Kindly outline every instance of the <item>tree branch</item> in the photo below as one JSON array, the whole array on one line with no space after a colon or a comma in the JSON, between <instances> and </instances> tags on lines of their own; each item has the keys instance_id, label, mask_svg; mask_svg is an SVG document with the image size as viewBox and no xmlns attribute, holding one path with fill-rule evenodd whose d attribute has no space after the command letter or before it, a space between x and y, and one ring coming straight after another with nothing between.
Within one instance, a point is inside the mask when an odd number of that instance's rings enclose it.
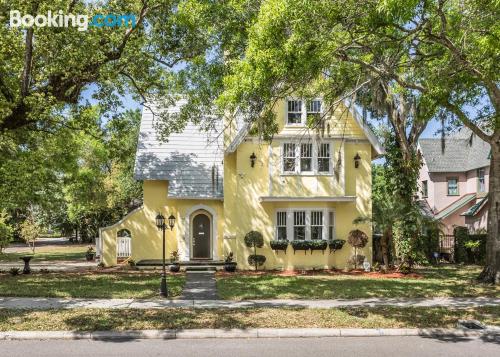
<instances>
[{"instance_id":1,"label":"tree branch","mask_svg":"<svg viewBox=\"0 0 500 357\"><path fill-rule=\"evenodd\" d=\"M493 137L485 133L467 117L467 115L456 105L447 101L442 102L442 104L445 108L458 117L460 121L474 133L479 137L486 142L490 143L493 139Z\"/></svg>"}]
</instances>

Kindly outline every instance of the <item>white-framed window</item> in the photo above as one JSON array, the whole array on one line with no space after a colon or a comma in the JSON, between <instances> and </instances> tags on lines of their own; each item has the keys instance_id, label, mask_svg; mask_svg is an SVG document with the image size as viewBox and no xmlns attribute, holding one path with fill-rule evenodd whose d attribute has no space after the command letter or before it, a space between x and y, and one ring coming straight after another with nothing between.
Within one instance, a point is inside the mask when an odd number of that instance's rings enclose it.
<instances>
[{"instance_id":1,"label":"white-framed window","mask_svg":"<svg viewBox=\"0 0 500 357\"><path fill-rule=\"evenodd\" d=\"M316 122L320 119L321 115L321 109L322 104L321 100L317 99L309 101L308 100L307 106L307 110L306 114L307 118L307 124L311 123Z\"/></svg>"},{"instance_id":2,"label":"white-framed window","mask_svg":"<svg viewBox=\"0 0 500 357\"><path fill-rule=\"evenodd\" d=\"M282 144L282 172L285 174L320 174L318 175L332 174L332 147L331 143L317 142L314 140L313 142L301 143L286 142Z\"/></svg>"},{"instance_id":3,"label":"white-framed window","mask_svg":"<svg viewBox=\"0 0 500 357\"><path fill-rule=\"evenodd\" d=\"M322 99L316 99L310 100L306 102L303 99L291 98L286 100L286 115L285 124L288 126L304 126L313 122L321 117L322 109Z\"/></svg>"},{"instance_id":4,"label":"white-framed window","mask_svg":"<svg viewBox=\"0 0 500 357\"><path fill-rule=\"evenodd\" d=\"M293 214L294 218L293 223L293 239L296 240L305 240L306 238L306 212L304 211L294 211Z\"/></svg>"},{"instance_id":5,"label":"white-framed window","mask_svg":"<svg viewBox=\"0 0 500 357\"><path fill-rule=\"evenodd\" d=\"M333 211L329 211L328 214L329 219L328 220L328 239L331 240L335 239L335 228L334 213Z\"/></svg>"},{"instance_id":6,"label":"white-framed window","mask_svg":"<svg viewBox=\"0 0 500 357\"><path fill-rule=\"evenodd\" d=\"M302 143L300 146L300 172L312 172L313 170L312 164L313 160L313 147L312 143Z\"/></svg>"},{"instance_id":7,"label":"white-framed window","mask_svg":"<svg viewBox=\"0 0 500 357\"><path fill-rule=\"evenodd\" d=\"M276 210L275 231L275 239L302 240L335 239L335 214L333 209L325 208L280 208Z\"/></svg>"},{"instance_id":8,"label":"white-framed window","mask_svg":"<svg viewBox=\"0 0 500 357\"><path fill-rule=\"evenodd\" d=\"M285 211L278 211L277 214L276 235L276 239L281 240L287 240L287 212Z\"/></svg>"},{"instance_id":9,"label":"white-framed window","mask_svg":"<svg viewBox=\"0 0 500 357\"><path fill-rule=\"evenodd\" d=\"M323 211L311 211L311 239L314 240L323 239L323 230L324 226L323 219Z\"/></svg>"},{"instance_id":10,"label":"white-framed window","mask_svg":"<svg viewBox=\"0 0 500 357\"><path fill-rule=\"evenodd\" d=\"M448 191L447 189L448 196L458 196L459 194L458 178L448 178L447 181L448 187Z\"/></svg>"},{"instance_id":11,"label":"white-framed window","mask_svg":"<svg viewBox=\"0 0 500 357\"><path fill-rule=\"evenodd\" d=\"M284 143L283 146L283 172L295 172L296 170L296 145L293 143Z\"/></svg>"},{"instance_id":12,"label":"white-framed window","mask_svg":"<svg viewBox=\"0 0 500 357\"><path fill-rule=\"evenodd\" d=\"M486 192L485 175L485 169L483 168L481 168L477 170L478 182L478 192Z\"/></svg>"},{"instance_id":13,"label":"white-framed window","mask_svg":"<svg viewBox=\"0 0 500 357\"><path fill-rule=\"evenodd\" d=\"M292 99L294 100L288 100L287 105L287 125L295 125L302 124L302 100L298 100Z\"/></svg>"},{"instance_id":14,"label":"white-framed window","mask_svg":"<svg viewBox=\"0 0 500 357\"><path fill-rule=\"evenodd\" d=\"M422 183L422 197L427 198L428 196L428 182L427 180L423 180Z\"/></svg>"},{"instance_id":15,"label":"white-framed window","mask_svg":"<svg viewBox=\"0 0 500 357\"><path fill-rule=\"evenodd\" d=\"M317 168L318 172L325 173L329 173L331 165L330 166L331 157L330 152L331 152L329 143L320 143L318 147L317 162Z\"/></svg>"}]
</instances>

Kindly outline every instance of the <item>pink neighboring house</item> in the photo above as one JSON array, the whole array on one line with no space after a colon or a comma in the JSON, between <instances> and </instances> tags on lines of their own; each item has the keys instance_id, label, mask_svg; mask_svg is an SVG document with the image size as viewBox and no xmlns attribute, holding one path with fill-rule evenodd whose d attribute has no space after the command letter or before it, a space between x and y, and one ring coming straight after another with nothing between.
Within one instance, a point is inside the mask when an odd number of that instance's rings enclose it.
<instances>
[{"instance_id":1,"label":"pink neighboring house","mask_svg":"<svg viewBox=\"0 0 500 357\"><path fill-rule=\"evenodd\" d=\"M423 158L423 165L420 171L419 183L420 187L420 199L428 205L427 209L444 225L445 234L452 234L455 226L467 226L470 232L475 232L487 228L487 222L488 200L487 196L489 181L490 146L474 134L468 129L463 129L458 132L446 137L444 141L440 138L424 139L419 139L419 150Z\"/></svg>"}]
</instances>

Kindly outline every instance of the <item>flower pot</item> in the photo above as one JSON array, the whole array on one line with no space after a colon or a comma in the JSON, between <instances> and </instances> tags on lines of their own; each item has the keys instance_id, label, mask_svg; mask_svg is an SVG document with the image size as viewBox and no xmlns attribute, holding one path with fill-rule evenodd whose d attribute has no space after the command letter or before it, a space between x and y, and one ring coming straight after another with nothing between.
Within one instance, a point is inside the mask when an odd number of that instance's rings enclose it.
<instances>
[{"instance_id":1,"label":"flower pot","mask_svg":"<svg viewBox=\"0 0 500 357\"><path fill-rule=\"evenodd\" d=\"M93 253L87 253L86 256L86 260L89 261L93 261L95 258L95 254Z\"/></svg>"},{"instance_id":2,"label":"flower pot","mask_svg":"<svg viewBox=\"0 0 500 357\"><path fill-rule=\"evenodd\" d=\"M180 264L178 263L172 263L169 267L170 272L179 272L180 270Z\"/></svg>"},{"instance_id":3,"label":"flower pot","mask_svg":"<svg viewBox=\"0 0 500 357\"><path fill-rule=\"evenodd\" d=\"M227 272L235 272L236 270L237 263L233 262L226 262L224 265L224 270Z\"/></svg>"}]
</instances>

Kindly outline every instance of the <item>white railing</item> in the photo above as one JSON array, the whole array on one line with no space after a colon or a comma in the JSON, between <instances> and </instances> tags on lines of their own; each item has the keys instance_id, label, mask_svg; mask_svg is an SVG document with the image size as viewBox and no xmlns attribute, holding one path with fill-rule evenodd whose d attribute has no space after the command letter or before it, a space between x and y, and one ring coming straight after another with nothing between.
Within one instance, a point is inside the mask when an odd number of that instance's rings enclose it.
<instances>
[{"instance_id":1,"label":"white railing","mask_svg":"<svg viewBox=\"0 0 500 357\"><path fill-rule=\"evenodd\" d=\"M118 237L117 240L117 257L120 258L127 258L131 256L131 238L129 237Z\"/></svg>"}]
</instances>

